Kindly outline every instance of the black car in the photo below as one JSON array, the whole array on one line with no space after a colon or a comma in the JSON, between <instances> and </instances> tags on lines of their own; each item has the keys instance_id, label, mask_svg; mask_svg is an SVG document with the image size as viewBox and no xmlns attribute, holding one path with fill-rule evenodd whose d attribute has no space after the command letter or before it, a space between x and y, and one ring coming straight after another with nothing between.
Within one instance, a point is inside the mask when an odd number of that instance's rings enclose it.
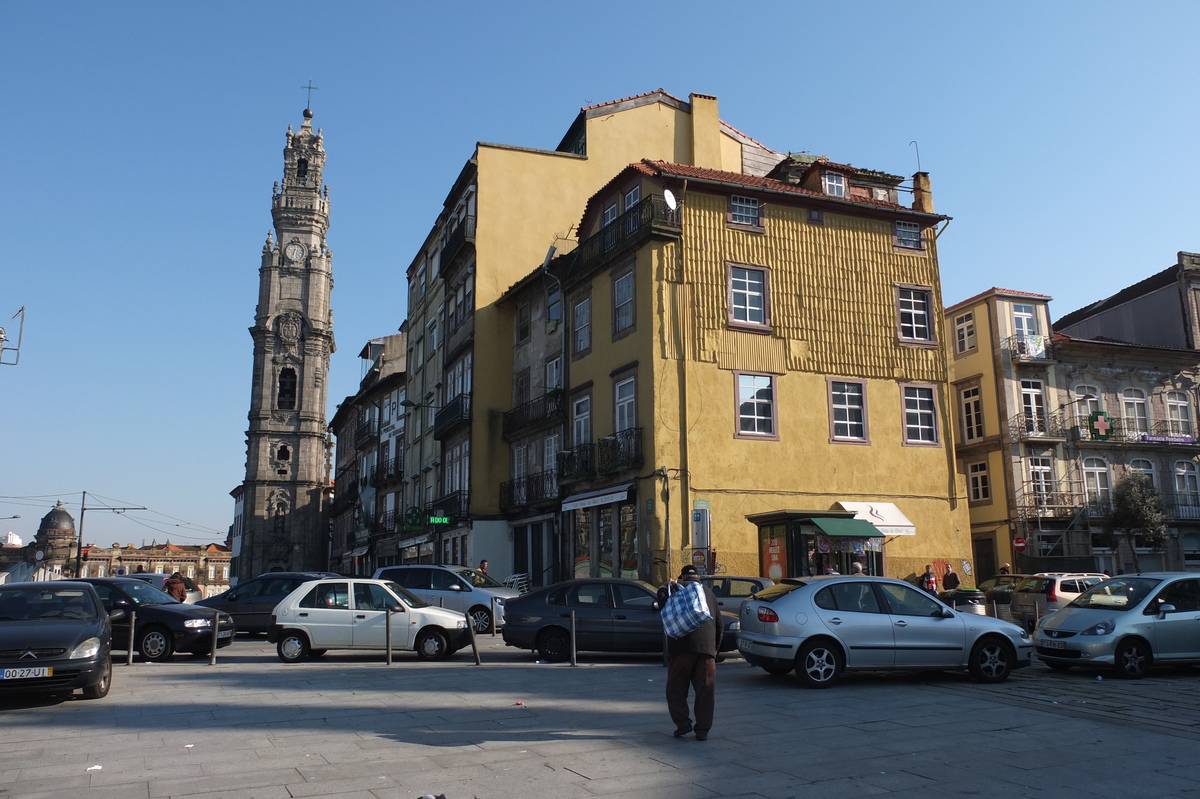
<instances>
[{"instance_id":1,"label":"black car","mask_svg":"<svg viewBox=\"0 0 1200 799\"><path fill-rule=\"evenodd\" d=\"M134 626L132 637L134 649L146 660L159 662L169 660L176 651L188 651L197 656L210 653L212 645L213 610L180 602L164 592L141 580L125 577L112 578L82 578L93 587L107 611L122 609L127 612L124 617L113 622L113 648L127 652L130 642L132 619ZM217 634L218 649L232 643L236 629L232 618L227 614L221 614Z\"/></svg>"},{"instance_id":2,"label":"black car","mask_svg":"<svg viewBox=\"0 0 1200 799\"><path fill-rule=\"evenodd\" d=\"M342 576L333 572L271 572L249 579L222 593L196 602L195 606L222 610L231 615L239 631L254 634L264 634L270 631L272 624L272 612L277 604L303 583L324 578Z\"/></svg>"},{"instance_id":3,"label":"black car","mask_svg":"<svg viewBox=\"0 0 1200 799\"><path fill-rule=\"evenodd\" d=\"M647 652L663 652L664 632L654 588L640 581L609 578L567 580L505 601L506 623L501 634L506 645L533 650L545 661L562 661L570 657L570 617L575 612L576 651ZM738 618L722 612L724 631L720 649L723 653L737 649Z\"/></svg>"},{"instance_id":4,"label":"black car","mask_svg":"<svg viewBox=\"0 0 1200 799\"><path fill-rule=\"evenodd\" d=\"M0 584L0 693L67 693L81 688L85 699L99 699L107 695L111 686L112 666L111 659L112 621L92 587L76 581Z\"/></svg>"}]
</instances>

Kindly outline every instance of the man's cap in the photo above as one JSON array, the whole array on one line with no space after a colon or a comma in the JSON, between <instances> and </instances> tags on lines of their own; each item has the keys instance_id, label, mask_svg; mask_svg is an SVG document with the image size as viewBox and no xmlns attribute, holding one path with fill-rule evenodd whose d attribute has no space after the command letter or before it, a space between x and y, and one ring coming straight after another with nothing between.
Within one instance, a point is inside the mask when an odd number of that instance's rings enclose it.
<instances>
[{"instance_id":1,"label":"man's cap","mask_svg":"<svg viewBox=\"0 0 1200 799\"><path fill-rule=\"evenodd\" d=\"M698 570L692 565L684 565L679 576L680 578L692 576L691 577L699 576Z\"/></svg>"}]
</instances>

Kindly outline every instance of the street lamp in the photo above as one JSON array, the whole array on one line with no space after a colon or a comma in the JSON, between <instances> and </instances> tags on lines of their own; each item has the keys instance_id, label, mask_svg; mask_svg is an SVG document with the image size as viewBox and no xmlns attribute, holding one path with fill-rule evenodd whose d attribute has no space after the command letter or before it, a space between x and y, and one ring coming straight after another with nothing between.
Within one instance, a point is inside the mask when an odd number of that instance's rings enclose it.
<instances>
[{"instance_id":1,"label":"street lamp","mask_svg":"<svg viewBox=\"0 0 1200 799\"><path fill-rule=\"evenodd\" d=\"M6 517L0 517L0 520L14 519L18 519L22 517L18 514L19 515L14 515Z\"/></svg>"},{"instance_id":2,"label":"street lamp","mask_svg":"<svg viewBox=\"0 0 1200 799\"><path fill-rule=\"evenodd\" d=\"M412 409L421 408L431 408L439 411L443 406L431 404L416 403L410 400L406 399L399 404L403 407Z\"/></svg>"}]
</instances>

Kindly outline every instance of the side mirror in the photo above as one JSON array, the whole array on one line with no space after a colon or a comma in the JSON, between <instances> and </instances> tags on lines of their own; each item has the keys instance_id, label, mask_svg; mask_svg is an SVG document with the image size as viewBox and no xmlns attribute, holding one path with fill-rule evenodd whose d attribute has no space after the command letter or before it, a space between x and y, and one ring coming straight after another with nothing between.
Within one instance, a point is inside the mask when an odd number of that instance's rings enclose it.
<instances>
[{"instance_id":1,"label":"side mirror","mask_svg":"<svg viewBox=\"0 0 1200 799\"><path fill-rule=\"evenodd\" d=\"M125 608L114 608L108 612L108 618L113 622L123 621L127 618L127 614Z\"/></svg>"},{"instance_id":2,"label":"side mirror","mask_svg":"<svg viewBox=\"0 0 1200 799\"><path fill-rule=\"evenodd\" d=\"M401 613L405 612L404 606L398 604L396 605L389 606L388 610L392 613Z\"/></svg>"},{"instance_id":3,"label":"side mirror","mask_svg":"<svg viewBox=\"0 0 1200 799\"><path fill-rule=\"evenodd\" d=\"M1173 604L1167 603L1159 605L1158 612L1159 619L1166 617L1166 614L1176 612L1176 608Z\"/></svg>"},{"instance_id":4,"label":"side mirror","mask_svg":"<svg viewBox=\"0 0 1200 799\"><path fill-rule=\"evenodd\" d=\"M944 618L955 618L955 612L951 609L947 607L943 607L940 616Z\"/></svg>"},{"instance_id":5,"label":"side mirror","mask_svg":"<svg viewBox=\"0 0 1200 799\"><path fill-rule=\"evenodd\" d=\"M449 587L450 590L455 591L463 591L463 586L459 584L451 584Z\"/></svg>"},{"instance_id":6,"label":"side mirror","mask_svg":"<svg viewBox=\"0 0 1200 799\"><path fill-rule=\"evenodd\" d=\"M652 608L656 611L660 611L661 609L660 604L656 601L655 600L652 604Z\"/></svg>"}]
</instances>

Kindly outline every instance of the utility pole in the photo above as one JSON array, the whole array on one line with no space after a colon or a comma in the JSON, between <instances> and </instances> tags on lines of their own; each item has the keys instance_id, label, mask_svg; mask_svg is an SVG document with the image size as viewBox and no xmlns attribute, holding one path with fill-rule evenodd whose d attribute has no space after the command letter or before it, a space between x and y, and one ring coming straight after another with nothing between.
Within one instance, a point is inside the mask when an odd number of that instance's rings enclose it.
<instances>
[{"instance_id":1,"label":"utility pole","mask_svg":"<svg viewBox=\"0 0 1200 799\"><path fill-rule=\"evenodd\" d=\"M81 568L85 514L87 509L86 504L87 491L83 491L80 513L74 576L81 577ZM121 512L131 510L147 510L147 507L105 507L93 508L93 510L97 509L115 512Z\"/></svg>"}]
</instances>

